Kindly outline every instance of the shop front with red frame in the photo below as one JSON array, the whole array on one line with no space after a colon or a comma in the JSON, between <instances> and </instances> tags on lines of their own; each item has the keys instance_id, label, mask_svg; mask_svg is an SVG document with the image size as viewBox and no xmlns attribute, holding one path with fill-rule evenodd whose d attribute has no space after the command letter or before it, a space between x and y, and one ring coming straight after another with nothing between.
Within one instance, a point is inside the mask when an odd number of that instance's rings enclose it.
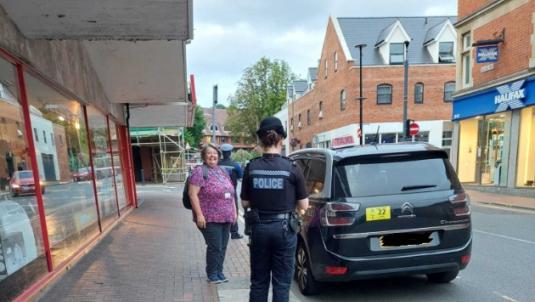
<instances>
[{"instance_id":1,"label":"shop front with red frame","mask_svg":"<svg viewBox=\"0 0 535 302\"><path fill-rule=\"evenodd\" d=\"M33 68L0 48L0 301L26 300L77 258L124 214L133 207L137 206L130 143L127 128L116 118L91 104L81 102L77 97L45 77Z\"/></svg>"}]
</instances>

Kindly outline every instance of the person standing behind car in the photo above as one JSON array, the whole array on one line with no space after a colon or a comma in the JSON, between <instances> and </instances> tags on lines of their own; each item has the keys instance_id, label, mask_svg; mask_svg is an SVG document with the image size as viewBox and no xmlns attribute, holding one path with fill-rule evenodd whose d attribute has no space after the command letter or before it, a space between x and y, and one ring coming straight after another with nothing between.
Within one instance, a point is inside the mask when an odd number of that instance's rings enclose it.
<instances>
[{"instance_id":1,"label":"person standing behind car","mask_svg":"<svg viewBox=\"0 0 535 302\"><path fill-rule=\"evenodd\" d=\"M263 148L263 156L250 161L246 168L242 183L241 197L244 208L249 208L247 221L251 224L250 246L251 284L249 302L262 302L267 301L270 279L273 287L273 302L289 302L289 292L294 270L295 255L297 243L297 232L290 227L292 214L296 209L301 211L308 208L308 196L302 171L289 159L281 156L283 140L287 136L280 120L274 117L268 117L261 121L257 134Z\"/></svg>"},{"instance_id":2,"label":"person standing behind car","mask_svg":"<svg viewBox=\"0 0 535 302\"><path fill-rule=\"evenodd\" d=\"M236 191L238 180L242 178L242 169L238 163L231 159L231 155L233 148L232 144L222 144L220 148L222 154L222 158L219 162L218 165L226 171L230 178ZM239 232L238 222L237 221L233 224L232 224L230 229L231 239L240 239L244 237ZM236 198L235 203L237 214L238 215L239 211L238 202L238 198Z\"/></svg>"},{"instance_id":3,"label":"person standing behind car","mask_svg":"<svg viewBox=\"0 0 535 302\"><path fill-rule=\"evenodd\" d=\"M227 282L228 280L223 273L223 265L229 238L230 225L236 222L237 218L235 204L235 191L232 183L226 172L218 166L219 152L218 148L212 144L208 144L201 149L201 156L204 164L195 168L192 173L189 183L189 191L194 219L205 240L207 246L206 255L206 271L209 283L218 283Z\"/></svg>"}]
</instances>

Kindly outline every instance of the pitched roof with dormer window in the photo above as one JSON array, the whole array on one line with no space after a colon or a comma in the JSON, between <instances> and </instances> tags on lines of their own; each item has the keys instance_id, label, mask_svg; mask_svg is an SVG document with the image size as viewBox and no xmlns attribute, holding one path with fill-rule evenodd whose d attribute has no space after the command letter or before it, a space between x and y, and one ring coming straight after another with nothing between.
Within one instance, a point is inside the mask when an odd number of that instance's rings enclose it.
<instances>
[{"instance_id":1,"label":"pitched roof with dormer window","mask_svg":"<svg viewBox=\"0 0 535 302\"><path fill-rule=\"evenodd\" d=\"M348 60L353 60L353 65L359 65L359 52L354 46L358 44L367 44L367 48L364 48L362 61L364 66L383 65L389 64L380 53L379 48L388 43L390 38L394 36L395 31L399 30L402 35L411 38L410 42L408 56L410 64L432 64L436 62L430 54L425 44L436 40L445 26L449 26L456 21L456 17L450 16L435 16L431 17L376 17L354 18L340 17L342 18L332 18L336 32L343 45L342 47Z\"/></svg>"}]
</instances>

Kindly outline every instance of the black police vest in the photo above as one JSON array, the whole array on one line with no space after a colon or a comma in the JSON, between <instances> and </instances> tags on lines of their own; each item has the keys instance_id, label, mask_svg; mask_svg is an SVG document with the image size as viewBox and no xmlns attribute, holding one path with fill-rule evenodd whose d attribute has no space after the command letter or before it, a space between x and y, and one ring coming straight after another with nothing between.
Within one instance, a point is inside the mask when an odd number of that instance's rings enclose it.
<instances>
[{"instance_id":1,"label":"black police vest","mask_svg":"<svg viewBox=\"0 0 535 302\"><path fill-rule=\"evenodd\" d=\"M250 186L251 198L251 207L257 209L262 212L273 213L285 213L293 211L296 205L296 189L295 187L296 177L292 172L294 167L292 162L288 159L280 156L262 156L249 162L248 169L249 181L246 185Z\"/></svg>"}]
</instances>

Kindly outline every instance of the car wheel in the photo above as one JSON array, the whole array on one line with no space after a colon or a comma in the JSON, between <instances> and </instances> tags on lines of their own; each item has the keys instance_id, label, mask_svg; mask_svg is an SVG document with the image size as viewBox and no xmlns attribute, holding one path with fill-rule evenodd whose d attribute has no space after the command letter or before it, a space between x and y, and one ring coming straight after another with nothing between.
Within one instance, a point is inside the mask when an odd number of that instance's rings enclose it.
<instances>
[{"instance_id":1,"label":"car wheel","mask_svg":"<svg viewBox=\"0 0 535 302\"><path fill-rule=\"evenodd\" d=\"M448 283L455 279L457 276L459 271L457 270L453 270L455 271L451 271L436 273L427 274L427 277L430 282L437 283Z\"/></svg>"},{"instance_id":2,"label":"car wheel","mask_svg":"<svg viewBox=\"0 0 535 302\"><path fill-rule=\"evenodd\" d=\"M298 284L298 288L303 295L311 295L318 294L320 290L320 286L319 282L315 280L312 274L310 267L310 263L308 255L303 244L299 243L296 255L296 280Z\"/></svg>"}]
</instances>

